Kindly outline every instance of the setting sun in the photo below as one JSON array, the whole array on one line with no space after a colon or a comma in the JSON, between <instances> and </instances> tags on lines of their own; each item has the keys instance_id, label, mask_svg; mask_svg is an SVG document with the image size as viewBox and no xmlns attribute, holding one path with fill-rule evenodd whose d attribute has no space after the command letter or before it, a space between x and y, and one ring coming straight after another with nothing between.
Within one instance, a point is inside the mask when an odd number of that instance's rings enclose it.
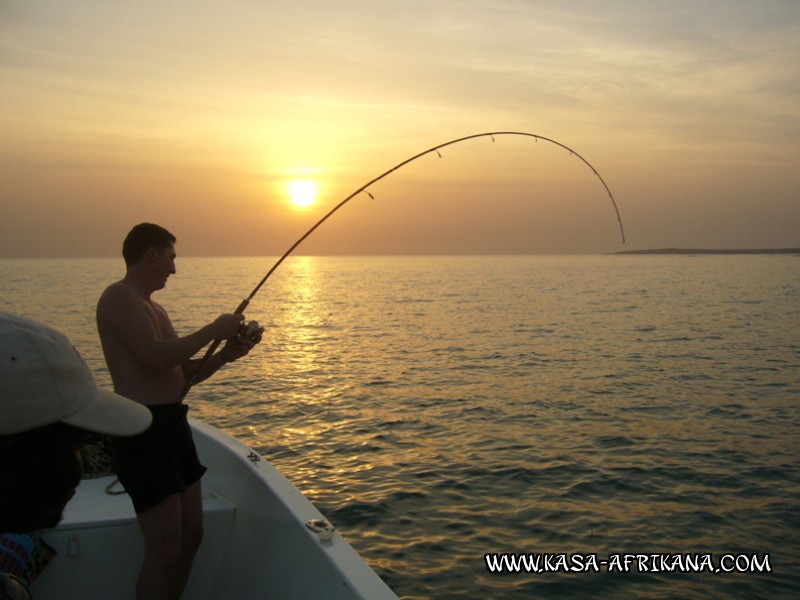
<instances>
[{"instance_id":1,"label":"setting sun","mask_svg":"<svg viewBox=\"0 0 800 600\"><path fill-rule=\"evenodd\" d=\"M293 205L299 207L306 207L310 206L315 202L318 192L318 187L316 183L310 180L294 180L289 182L287 188L290 199Z\"/></svg>"}]
</instances>

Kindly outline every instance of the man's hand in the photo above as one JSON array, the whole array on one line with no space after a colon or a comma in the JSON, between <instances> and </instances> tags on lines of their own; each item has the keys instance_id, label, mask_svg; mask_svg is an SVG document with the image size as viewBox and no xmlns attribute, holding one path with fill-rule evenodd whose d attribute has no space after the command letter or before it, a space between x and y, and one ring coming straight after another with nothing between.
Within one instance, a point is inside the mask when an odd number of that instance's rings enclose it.
<instances>
[{"instance_id":1,"label":"man's hand","mask_svg":"<svg viewBox=\"0 0 800 600\"><path fill-rule=\"evenodd\" d=\"M229 340L234 338L238 332L239 328L245 317L241 314L222 314L213 322L208 326L215 339L222 340Z\"/></svg>"},{"instance_id":2,"label":"man's hand","mask_svg":"<svg viewBox=\"0 0 800 600\"><path fill-rule=\"evenodd\" d=\"M248 354L253 347L262 341L262 335L258 334L254 339L243 337L236 335L229 339L223 348L220 352L227 362L232 362Z\"/></svg>"}]
</instances>

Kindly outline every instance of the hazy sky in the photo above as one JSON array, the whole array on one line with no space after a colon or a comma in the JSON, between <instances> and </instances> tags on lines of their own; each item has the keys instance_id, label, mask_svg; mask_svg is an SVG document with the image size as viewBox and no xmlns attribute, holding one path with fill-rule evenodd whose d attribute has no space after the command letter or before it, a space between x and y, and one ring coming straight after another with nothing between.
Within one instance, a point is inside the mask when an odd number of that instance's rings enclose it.
<instances>
[{"instance_id":1,"label":"hazy sky","mask_svg":"<svg viewBox=\"0 0 800 600\"><path fill-rule=\"evenodd\" d=\"M618 203L629 241L622 247L610 199L590 170L557 146L513 137L475 140L429 155L392 175L348 204L300 248L306 254L397 253L580 253L663 247L800 247L800 1L738 0L402 0L271 2L267 0L192 1L0 0L0 256L118 256L123 236L135 223L152 220L177 234L179 255L271 255L280 254L327 210L375 176L416 153L453 138L496 130L526 131L558 140L588 159L608 183ZM290 205L288 183L297 179L315 182L320 192L311 208Z\"/></svg>"}]
</instances>

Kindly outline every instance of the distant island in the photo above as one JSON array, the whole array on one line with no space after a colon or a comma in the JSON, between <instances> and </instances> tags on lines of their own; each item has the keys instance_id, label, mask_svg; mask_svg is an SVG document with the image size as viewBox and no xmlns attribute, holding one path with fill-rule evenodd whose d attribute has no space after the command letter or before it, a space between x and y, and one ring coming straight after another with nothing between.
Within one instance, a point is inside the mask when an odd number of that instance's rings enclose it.
<instances>
[{"instance_id":1,"label":"distant island","mask_svg":"<svg viewBox=\"0 0 800 600\"><path fill-rule=\"evenodd\" d=\"M641 255L645 254L650 255L656 254L665 255L706 255L710 254L721 255L735 255L739 254L752 255L800 255L800 248L753 249L695 249L673 248L665 248L663 249L637 250L632 250L615 252L616 255Z\"/></svg>"}]
</instances>

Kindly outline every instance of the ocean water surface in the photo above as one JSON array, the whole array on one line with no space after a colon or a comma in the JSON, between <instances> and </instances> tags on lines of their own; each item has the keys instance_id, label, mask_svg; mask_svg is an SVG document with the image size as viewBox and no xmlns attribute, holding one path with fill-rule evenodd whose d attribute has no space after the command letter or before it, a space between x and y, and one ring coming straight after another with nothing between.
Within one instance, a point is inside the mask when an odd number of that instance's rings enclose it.
<instances>
[{"instance_id":1,"label":"ocean water surface","mask_svg":"<svg viewBox=\"0 0 800 600\"><path fill-rule=\"evenodd\" d=\"M789 256L496 256L490 257L296 257L283 264L252 303L247 315L268 327L261 348L191 391L191 414L237 436L261 453L309 497L399 596L409 598L800 598L800 258ZM5 260L0 260L0 309L37 319L61 329L74 340L102 383L109 384L94 323L94 305L105 286L123 274L122 259ZM275 259L268 258L178 258L178 272L155 297L170 312L179 334L186 334L239 304ZM767 556L770 572L730 573L652 571L608 572L491 573L484 558L487 553L573 555L677 554Z\"/></svg>"}]
</instances>

